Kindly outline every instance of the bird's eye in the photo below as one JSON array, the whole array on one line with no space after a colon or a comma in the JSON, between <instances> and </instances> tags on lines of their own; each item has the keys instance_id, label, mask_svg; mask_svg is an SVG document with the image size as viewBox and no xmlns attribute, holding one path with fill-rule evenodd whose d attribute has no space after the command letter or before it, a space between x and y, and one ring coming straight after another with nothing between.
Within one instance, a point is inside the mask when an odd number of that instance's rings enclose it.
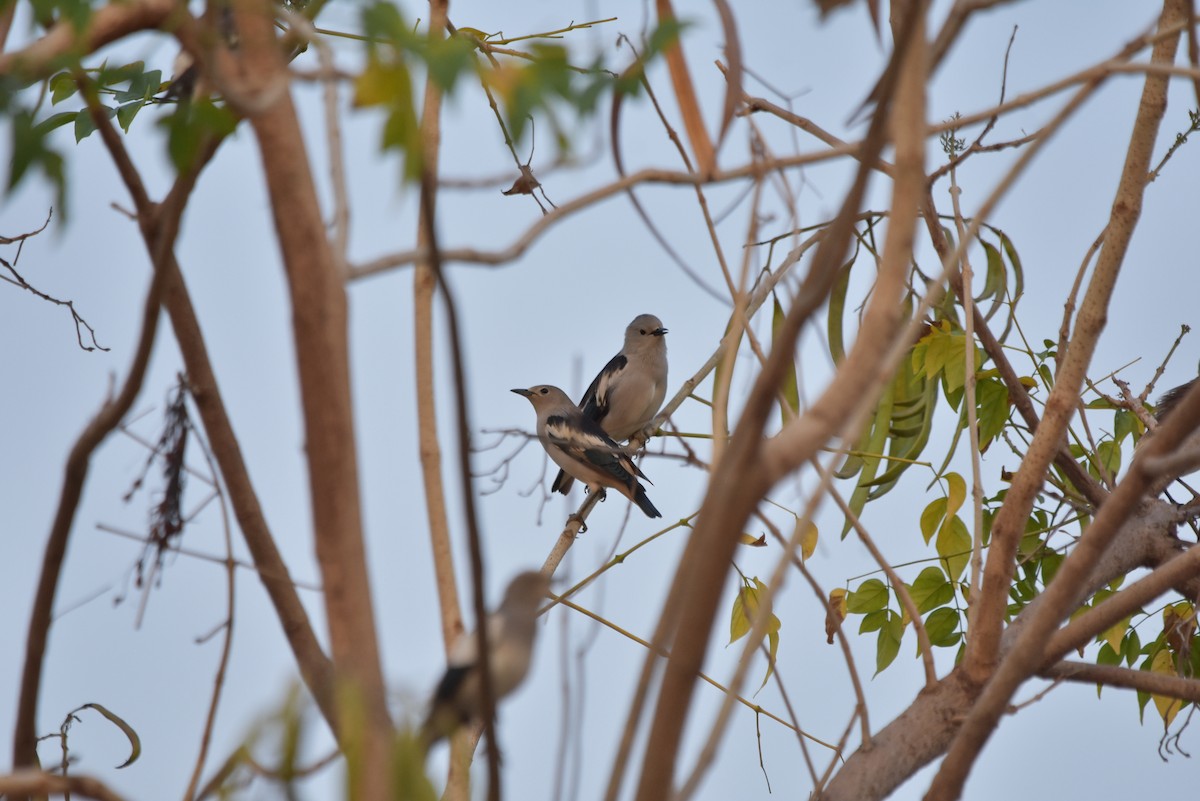
<instances>
[{"instance_id":1,"label":"bird's eye","mask_svg":"<svg viewBox=\"0 0 1200 801\"><path fill-rule=\"evenodd\" d=\"M642 335L646 335L646 333L647 333L645 329L640 329L640 334Z\"/></svg>"},{"instance_id":2,"label":"bird's eye","mask_svg":"<svg viewBox=\"0 0 1200 801\"><path fill-rule=\"evenodd\" d=\"M544 387L540 389L540 393L544 395L548 393L548 389Z\"/></svg>"}]
</instances>

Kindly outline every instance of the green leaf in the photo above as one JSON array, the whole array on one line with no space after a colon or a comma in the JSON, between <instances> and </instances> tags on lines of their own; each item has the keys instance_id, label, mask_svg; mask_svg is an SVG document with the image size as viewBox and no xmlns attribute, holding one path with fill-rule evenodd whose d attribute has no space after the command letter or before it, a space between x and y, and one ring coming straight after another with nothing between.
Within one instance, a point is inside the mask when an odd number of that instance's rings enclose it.
<instances>
[{"instance_id":1,"label":"green leaf","mask_svg":"<svg viewBox=\"0 0 1200 801\"><path fill-rule=\"evenodd\" d=\"M858 589L848 594L847 599L847 611L851 613L860 614L871 612L883 609L888 605L889 591L886 585L878 579L869 579L860 584Z\"/></svg>"},{"instance_id":2,"label":"green leaf","mask_svg":"<svg viewBox=\"0 0 1200 801\"><path fill-rule=\"evenodd\" d=\"M83 110L76 116L74 129L76 144L92 134L96 130L96 126L90 111ZM105 115L110 119L116 114L116 110L106 105L102 105Z\"/></svg>"},{"instance_id":3,"label":"green leaf","mask_svg":"<svg viewBox=\"0 0 1200 801\"><path fill-rule=\"evenodd\" d=\"M1138 422L1136 416L1128 410L1120 409L1114 414L1114 435L1115 439L1118 443L1122 442L1125 438L1136 431L1138 427Z\"/></svg>"},{"instance_id":4,"label":"green leaf","mask_svg":"<svg viewBox=\"0 0 1200 801\"><path fill-rule=\"evenodd\" d=\"M1101 466L1106 471L1109 478L1115 479L1120 470L1122 458L1121 450L1119 444L1112 440L1104 440L1097 445L1095 453L1096 462L1089 460L1088 470L1097 479L1101 479L1100 470Z\"/></svg>"},{"instance_id":5,"label":"green leaf","mask_svg":"<svg viewBox=\"0 0 1200 801\"><path fill-rule=\"evenodd\" d=\"M1097 654L1096 663L1100 665L1116 665L1121 662L1121 658L1119 654L1114 651L1108 643L1102 645Z\"/></svg>"},{"instance_id":6,"label":"green leaf","mask_svg":"<svg viewBox=\"0 0 1200 801\"><path fill-rule=\"evenodd\" d=\"M799 399L797 373L793 359L785 369L781 382L780 391L786 407L781 408L781 424L786 424L789 418L788 410L790 409L792 417L799 414ZM777 296L773 295L772 342L773 351L778 345L777 339L786 316Z\"/></svg>"},{"instance_id":7,"label":"green leaf","mask_svg":"<svg viewBox=\"0 0 1200 801\"><path fill-rule=\"evenodd\" d=\"M11 114L12 146L8 184L9 189L15 189L31 167L39 165L56 190L56 208L61 209L60 220L65 220L67 211L63 159L58 152L46 146L45 140L47 131L66 122L68 118L57 114L35 125L32 112L22 109Z\"/></svg>"},{"instance_id":8,"label":"green leaf","mask_svg":"<svg viewBox=\"0 0 1200 801\"><path fill-rule=\"evenodd\" d=\"M978 381L976 388L977 416L979 428L979 443L981 452L986 451L991 442L998 436L1007 424L1011 407L1011 403L1008 391L1001 380L991 378Z\"/></svg>"},{"instance_id":9,"label":"green leaf","mask_svg":"<svg viewBox=\"0 0 1200 801\"><path fill-rule=\"evenodd\" d=\"M35 126L35 130L38 134L43 136L51 131L63 126L74 121L76 117L80 112L73 111L69 112L59 112L41 121Z\"/></svg>"},{"instance_id":10,"label":"green leaf","mask_svg":"<svg viewBox=\"0 0 1200 801\"><path fill-rule=\"evenodd\" d=\"M947 497L936 498L927 505L920 516L920 528L926 544L928 544L938 530L945 519L948 502Z\"/></svg>"},{"instance_id":11,"label":"green leaf","mask_svg":"<svg viewBox=\"0 0 1200 801\"><path fill-rule=\"evenodd\" d=\"M883 454L889 434L889 428L893 410L894 396L891 392L885 394L877 409L869 429L864 434L858 448L863 452L863 464L858 483L848 502L851 512L859 517L871 493L870 486L876 475L882 458L873 454ZM841 534L844 539L852 526L848 515Z\"/></svg>"},{"instance_id":12,"label":"green leaf","mask_svg":"<svg viewBox=\"0 0 1200 801\"><path fill-rule=\"evenodd\" d=\"M876 676L889 666L897 656L904 631L904 627L901 617L893 612L889 612L889 617L886 623L879 631L877 638Z\"/></svg>"},{"instance_id":13,"label":"green leaf","mask_svg":"<svg viewBox=\"0 0 1200 801\"><path fill-rule=\"evenodd\" d=\"M961 619L959 611L948 607L943 607L933 611L925 620L925 628L932 647L951 647L958 644L961 637L960 629Z\"/></svg>"},{"instance_id":14,"label":"green leaf","mask_svg":"<svg viewBox=\"0 0 1200 801\"><path fill-rule=\"evenodd\" d=\"M417 732L410 729L402 729L394 736L390 762L392 797L409 801L437 801L439 794L430 781L425 770L425 763L427 744Z\"/></svg>"},{"instance_id":15,"label":"green leaf","mask_svg":"<svg viewBox=\"0 0 1200 801\"><path fill-rule=\"evenodd\" d=\"M1052 581L1063 561L1065 556L1055 551L1048 551L1041 559L1042 580L1044 585L1048 585Z\"/></svg>"},{"instance_id":16,"label":"green leaf","mask_svg":"<svg viewBox=\"0 0 1200 801\"><path fill-rule=\"evenodd\" d=\"M859 628L859 634L880 630L887 622L888 617L891 612L886 609L881 609L864 615Z\"/></svg>"},{"instance_id":17,"label":"green leaf","mask_svg":"<svg viewBox=\"0 0 1200 801\"><path fill-rule=\"evenodd\" d=\"M56 105L63 100L68 98L75 94L78 89L75 79L70 73L64 72L60 72L51 77L49 84L52 105Z\"/></svg>"},{"instance_id":18,"label":"green leaf","mask_svg":"<svg viewBox=\"0 0 1200 801\"><path fill-rule=\"evenodd\" d=\"M1141 645L1139 636L1136 629L1130 629L1122 643L1122 653L1128 666L1132 666L1141 652ZM1200 649L1194 649L1194 653L1200 654Z\"/></svg>"},{"instance_id":19,"label":"green leaf","mask_svg":"<svg viewBox=\"0 0 1200 801\"><path fill-rule=\"evenodd\" d=\"M437 39L429 42L425 60L430 77L439 88L448 93L452 90L460 75L469 70L473 71L476 63L474 56L474 44L468 39L457 35L443 39Z\"/></svg>"},{"instance_id":20,"label":"green leaf","mask_svg":"<svg viewBox=\"0 0 1200 801\"><path fill-rule=\"evenodd\" d=\"M145 100L139 100L120 106L117 110L117 115L118 122L122 129L127 133L132 122L137 114L145 104Z\"/></svg>"},{"instance_id":21,"label":"green leaf","mask_svg":"<svg viewBox=\"0 0 1200 801\"><path fill-rule=\"evenodd\" d=\"M1023 295L1024 283L1024 277L1023 268L1018 253L1007 235L1001 234L1000 239L1001 246L1007 256L1013 271L1015 283L1011 292L1011 297L1018 298Z\"/></svg>"},{"instance_id":22,"label":"green leaf","mask_svg":"<svg viewBox=\"0 0 1200 801\"><path fill-rule=\"evenodd\" d=\"M989 298L1002 297L1006 282L1007 271L1004 266L1003 259L998 249L983 239L979 240L985 251L987 263L985 286L978 300L984 300Z\"/></svg>"},{"instance_id":23,"label":"green leaf","mask_svg":"<svg viewBox=\"0 0 1200 801\"><path fill-rule=\"evenodd\" d=\"M131 747L131 753L127 760L116 768L120 769L129 766L140 757L141 748L140 740L135 730L123 719L100 704L94 703L86 703L78 709L90 708L95 710L119 728L126 735Z\"/></svg>"},{"instance_id":24,"label":"green leaf","mask_svg":"<svg viewBox=\"0 0 1200 801\"><path fill-rule=\"evenodd\" d=\"M950 602L954 596L954 586L940 567L930 566L921 571L916 580L908 587L909 593L917 607L919 612L923 614Z\"/></svg>"},{"instance_id":25,"label":"green leaf","mask_svg":"<svg viewBox=\"0 0 1200 801\"><path fill-rule=\"evenodd\" d=\"M178 172L186 172L198 157L203 146L213 139L228 136L236 128L237 119L227 107L215 105L210 98L199 98L191 102L178 104L174 113L159 122L168 128L168 152Z\"/></svg>"}]
</instances>

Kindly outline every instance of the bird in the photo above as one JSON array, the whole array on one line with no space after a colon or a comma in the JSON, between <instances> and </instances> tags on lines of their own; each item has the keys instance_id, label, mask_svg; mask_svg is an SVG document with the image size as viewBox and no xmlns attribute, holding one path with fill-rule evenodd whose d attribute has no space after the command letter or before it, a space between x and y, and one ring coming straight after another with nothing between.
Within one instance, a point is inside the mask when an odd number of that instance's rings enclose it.
<instances>
[{"instance_id":1,"label":"bird","mask_svg":"<svg viewBox=\"0 0 1200 801\"><path fill-rule=\"evenodd\" d=\"M1157 421L1162 422L1184 396L1192 387L1198 379L1193 379L1183 384L1175 387L1165 392L1159 399L1155 408L1155 417Z\"/></svg>"},{"instance_id":2,"label":"bird","mask_svg":"<svg viewBox=\"0 0 1200 801\"><path fill-rule=\"evenodd\" d=\"M552 460L569 475L584 482L591 492L603 492L606 487L615 488L633 502L651 519L662 515L652 504L638 478L649 480L614 440L594 421L587 417L558 386L538 385L525 389L511 389L514 393L525 396L531 403L537 414L536 432L540 441Z\"/></svg>"},{"instance_id":3,"label":"bird","mask_svg":"<svg viewBox=\"0 0 1200 801\"><path fill-rule=\"evenodd\" d=\"M524 681L530 667L537 628L536 620L540 603L548 594L550 578L537 571L526 571L515 576L508 585L502 603L486 620L489 654L488 665L491 676L491 689L495 703L513 691ZM428 714L421 730L421 736L426 748L449 736L462 725L481 721L485 712L483 705L482 670L480 665L478 631L460 638L450 650L447 668L433 695Z\"/></svg>"},{"instance_id":4,"label":"bird","mask_svg":"<svg viewBox=\"0 0 1200 801\"><path fill-rule=\"evenodd\" d=\"M591 383L578 404L585 417L598 423L607 435L618 442L627 440L646 426L656 415L665 399L668 375L667 349L664 337L668 332L659 318L650 314L640 314L626 327L623 349L608 362ZM560 469L550 489L565 495L569 493L574 479L566 472Z\"/></svg>"}]
</instances>

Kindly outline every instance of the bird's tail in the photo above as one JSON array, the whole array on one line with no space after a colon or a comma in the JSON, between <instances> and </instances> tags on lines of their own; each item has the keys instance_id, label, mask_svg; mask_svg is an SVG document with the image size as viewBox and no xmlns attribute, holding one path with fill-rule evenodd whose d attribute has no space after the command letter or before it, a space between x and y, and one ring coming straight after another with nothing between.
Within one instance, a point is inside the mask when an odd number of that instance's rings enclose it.
<instances>
[{"instance_id":1,"label":"bird's tail","mask_svg":"<svg viewBox=\"0 0 1200 801\"><path fill-rule=\"evenodd\" d=\"M573 483L574 479L570 476L560 469L557 474L552 484L551 492L559 492L564 495L568 495Z\"/></svg>"},{"instance_id":2,"label":"bird's tail","mask_svg":"<svg viewBox=\"0 0 1200 801\"><path fill-rule=\"evenodd\" d=\"M633 498L634 503L650 518L659 518L663 516L652 503L648 497L644 487L639 483L637 486L635 494Z\"/></svg>"}]
</instances>

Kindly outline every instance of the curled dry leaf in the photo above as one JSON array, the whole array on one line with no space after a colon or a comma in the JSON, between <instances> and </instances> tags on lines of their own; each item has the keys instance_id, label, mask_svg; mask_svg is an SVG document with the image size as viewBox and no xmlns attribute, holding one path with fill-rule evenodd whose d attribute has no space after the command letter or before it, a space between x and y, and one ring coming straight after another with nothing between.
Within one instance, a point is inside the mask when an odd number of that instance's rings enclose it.
<instances>
[{"instance_id":1,"label":"curled dry leaf","mask_svg":"<svg viewBox=\"0 0 1200 801\"><path fill-rule=\"evenodd\" d=\"M836 588L830 591L825 627L828 644L833 644L835 635L847 613L846 604L847 591L843 588Z\"/></svg>"}]
</instances>

